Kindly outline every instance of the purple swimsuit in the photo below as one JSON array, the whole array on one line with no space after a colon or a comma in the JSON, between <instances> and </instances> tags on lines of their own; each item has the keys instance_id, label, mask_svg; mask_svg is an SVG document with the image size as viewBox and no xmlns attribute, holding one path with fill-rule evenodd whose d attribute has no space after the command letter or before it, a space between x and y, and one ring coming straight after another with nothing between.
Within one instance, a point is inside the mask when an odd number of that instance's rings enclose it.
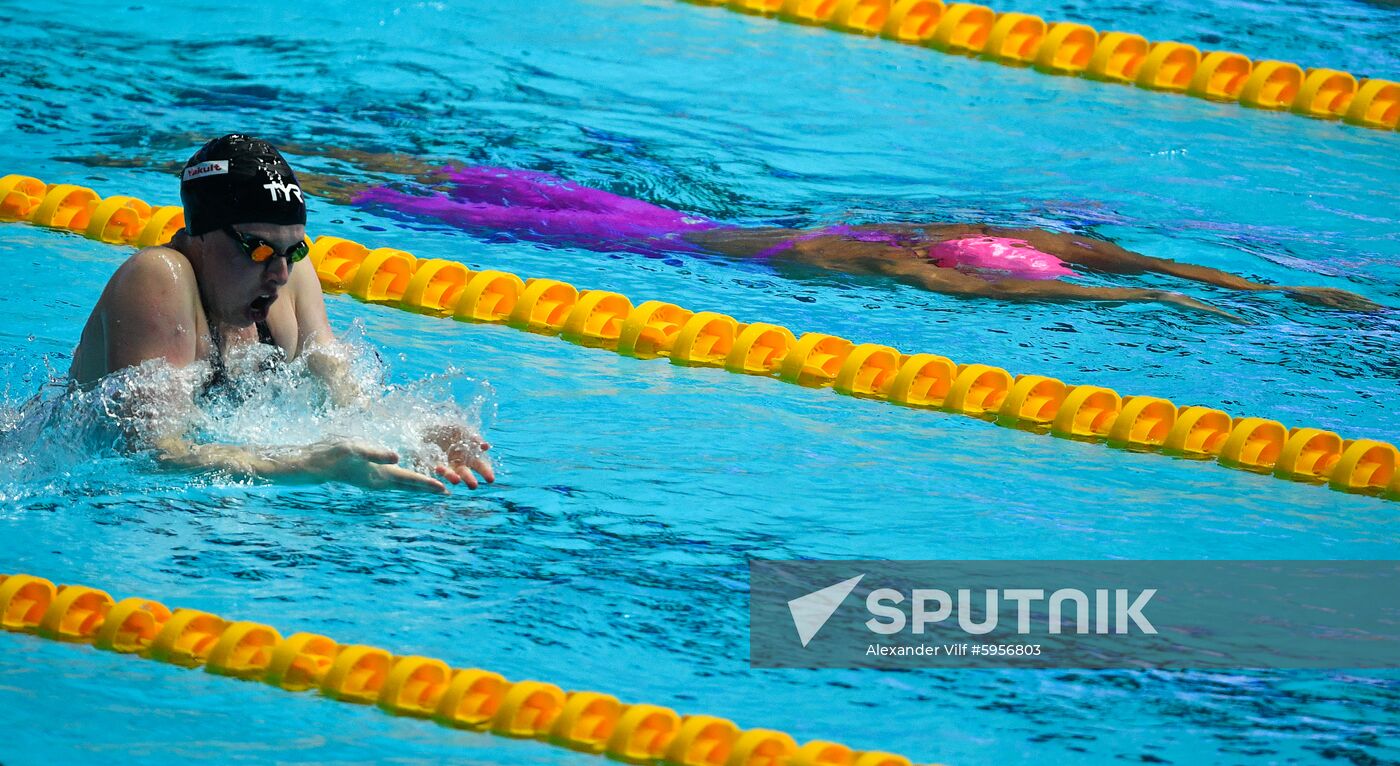
<instances>
[{"instance_id":1,"label":"purple swimsuit","mask_svg":"<svg viewBox=\"0 0 1400 766\"><path fill-rule=\"evenodd\" d=\"M732 227L708 219L656 206L646 202L582 186L541 172L489 167L447 167L442 169L452 185L451 192L424 196L412 195L386 187L373 187L354 196L354 204L381 207L409 216L435 218L464 229L488 236L505 233L523 239L602 252L671 253L696 253L704 250L685 239L684 234ZM927 248L929 256L940 267L963 269L986 276L1001 275L1027 279L1052 279L1076 274L1056 257L1033 248L1025 241L993 237L980 237L935 243ZM758 253L755 257L763 260L794 247L799 242L823 236L840 236L859 241L910 247L923 243L892 233L836 226L804 234Z\"/></svg>"},{"instance_id":2,"label":"purple swimsuit","mask_svg":"<svg viewBox=\"0 0 1400 766\"><path fill-rule=\"evenodd\" d=\"M443 168L454 188L449 193L426 196L411 195L385 187L370 188L351 199L355 204L384 207L410 216L436 218L458 227L488 235L506 233L523 239L605 252L700 252L700 248L686 241L682 234L718 228L722 225L701 217L689 215L633 199L582 186L539 172L487 167L448 168Z\"/></svg>"}]
</instances>

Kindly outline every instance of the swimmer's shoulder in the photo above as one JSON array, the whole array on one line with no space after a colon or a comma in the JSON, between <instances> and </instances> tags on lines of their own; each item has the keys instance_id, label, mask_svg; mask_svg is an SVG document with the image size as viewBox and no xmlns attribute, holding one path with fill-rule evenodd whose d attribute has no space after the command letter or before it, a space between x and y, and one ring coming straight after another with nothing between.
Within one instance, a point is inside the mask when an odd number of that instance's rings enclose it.
<instances>
[{"instance_id":1,"label":"swimmer's shoulder","mask_svg":"<svg viewBox=\"0 0 1400 766\"><path fill-rule=\"evenodd\" d=\"M173 300L184 302L198 295L197 279L194 270L186 256L177 250L166 246L154 246L142 249L126 260L112 276L102 297L102 303L134 301L152 303Z\"/></svg>"},{"instance_id":2,"label":"swimmer's shoulder","mask_svg":"<svg viewBox=\"0 0 1400 766\"><path fill-rule=\"evenodd\" d=\"M101 319L108 357L108 371L139 364L149 359L162 358L179 368L201 357L202 339L207 332L195 271L186 256L174 248L161 246L143 249L132 256L116 271L102 299Z\"/></svg>"},{"instance_id":3,"label":"swimmer's shoulder","mask_svg":"<svg viewBox=\"0 0 1400 766\"><path fill-rule=\"evenodd\" d=\"M167 276L172 279L193 278L194 274L188 258L181 252L167 245L160 245L143 248L131 256L118 268L116 275L128 275L133 274L153 278Z\"/></svg>"},{"instance_id":4,"label":"swimmer's shoulder","mask_svg":"<svg viewBox=\"0 0 1400 766\"><path fill-rule=\"evenodd\" d=\"M192 358L198 351L198 337L205 329L194 270L185 256L173 247L146 247L123 262L109 280L83 329L70 369L70 378L82 385L116 370L158 356L174 359Z\"/></svg>"},{"instance_id":5,"label":"swimmer's shoulder","mask_svg":"<svg viewBox=\"0 0 1400 766\"><path fill-rule=\"evenodd\" d=\"M204 322L196 274L187 257L176 249L163 246L143 248L121 265L111 279L99 302L99 310L105 325L148 333L162 326L178 332L195 334L202 331Z\"/></svg>"}]
</instances>

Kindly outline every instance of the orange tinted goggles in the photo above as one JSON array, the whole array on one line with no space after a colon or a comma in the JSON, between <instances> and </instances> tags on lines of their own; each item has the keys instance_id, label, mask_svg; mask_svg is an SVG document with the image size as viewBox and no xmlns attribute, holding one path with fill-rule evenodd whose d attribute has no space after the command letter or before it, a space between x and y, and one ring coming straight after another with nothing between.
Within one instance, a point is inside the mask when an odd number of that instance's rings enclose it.
<instances>
[{"instance_id":1,"label":"orange tinted goggles","mask_svg":"<svg viewBox=\"0 0 1400 766\"><path fill-rule=\"evenodd\" d=\"M258 236L237 231L231 226L225 226L222 230L238 243L245 254L253 261L259 263L264 263L275 255L285 256L289 264L293 264L305 258L309 253L309 246L304 239L289 247L284 251L279 251L275 246Z\"/></svg>"}]
</instances>

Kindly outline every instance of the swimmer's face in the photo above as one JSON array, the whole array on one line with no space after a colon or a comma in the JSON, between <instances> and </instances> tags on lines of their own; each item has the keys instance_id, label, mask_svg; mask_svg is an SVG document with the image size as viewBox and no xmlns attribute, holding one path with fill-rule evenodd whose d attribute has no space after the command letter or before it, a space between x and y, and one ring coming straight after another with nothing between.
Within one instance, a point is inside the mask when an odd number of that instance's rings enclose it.
<instances>
[{"instance_id":1,"label":"swimmer's face","mask_svg":"<svg viewBox=\"0 0 1400 766\"><path fill-rule=\"evenodd\" d=\"M206 269L214 290L209 290L208 300L216 305L207 307L221 322L237 326L244 326L265 320L272 305L288 282L292 266L284 254L303 241L305 226L248 223L231 226L236 232L258 238L273 246L279 254L268 257L260 263L252 259L238 239L224 231L209 232L203 237L212 257L206 259Z\"/></svg>"}]
</instances>

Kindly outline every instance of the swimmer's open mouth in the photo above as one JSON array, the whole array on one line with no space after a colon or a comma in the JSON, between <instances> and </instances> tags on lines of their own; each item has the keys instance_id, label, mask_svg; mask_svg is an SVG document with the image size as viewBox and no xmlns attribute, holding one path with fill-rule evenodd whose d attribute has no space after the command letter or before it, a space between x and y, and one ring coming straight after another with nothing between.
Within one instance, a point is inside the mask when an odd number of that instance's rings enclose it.
<instances>
[{"instance_id":1,"label":"swimmer's open mouth","mask_svg":"<svg viewBox=\"0 0 1400 766\"><path fill-rule=\"evenodd\" d=\"M260 295L250 303L248 313L251 319L255 322L260 322L266 320L271 304L276 300L276 294L270 295Z\"/></svg>"}]
</instances>

